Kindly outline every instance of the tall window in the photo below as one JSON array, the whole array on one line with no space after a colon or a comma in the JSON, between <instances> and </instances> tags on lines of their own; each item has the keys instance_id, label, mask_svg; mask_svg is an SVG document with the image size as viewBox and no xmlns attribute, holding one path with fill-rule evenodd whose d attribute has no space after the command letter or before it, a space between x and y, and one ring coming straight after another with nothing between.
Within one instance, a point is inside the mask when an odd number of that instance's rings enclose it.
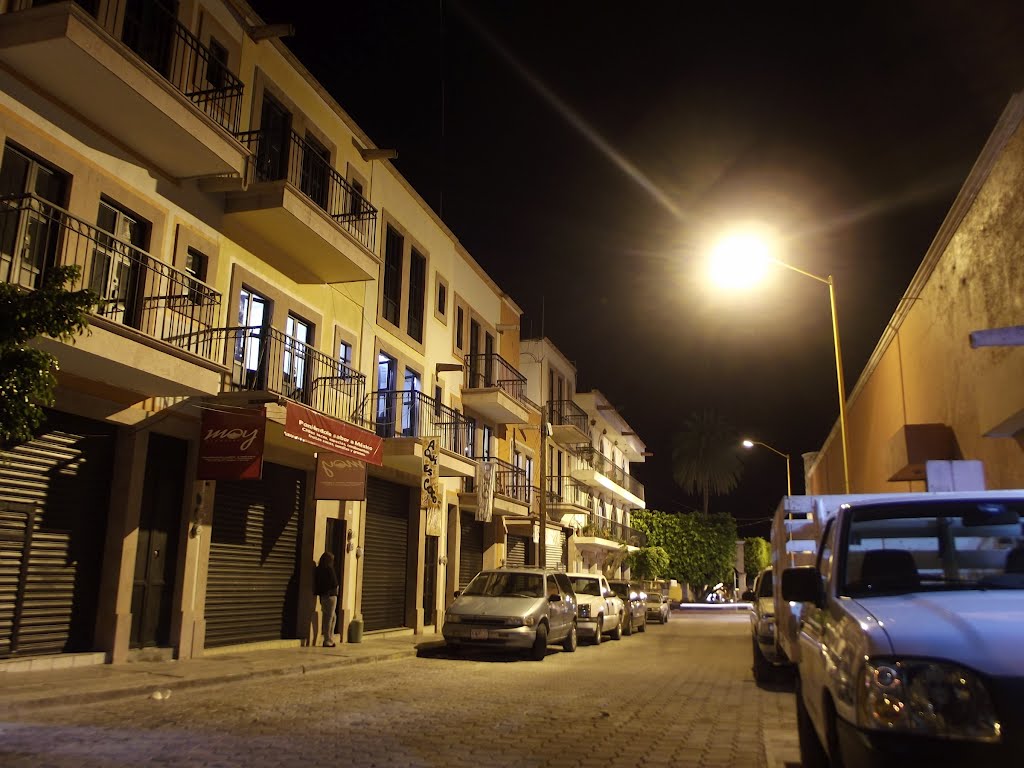
<instances>
[{"instance_id":1,"label":"tall window","mask_svg":"<svg viewBox=\"0 0 1024 768\"><path fill-rule=\"evenodd\" d=\"M407 331L410 337L419 342L423 341L423 325L425 305L426 271L426 259L416 248L412 248L410 255L409 294L409 301L407 317Z\"/></svg>"},{"instance_id":2,"label":"tall window","mask_svg":"<svg viewBox=\"0 0 1024 768\"><path fill-rule=\"evenodd\" d=\"M533 471L534 462L532 457L525 457L525 477L527 492L527 501L532 503L532 494L534 470Z\"/></svg>"},{"instance_id":3,"label":"tall window","mask_svg":"<svg viewBox=\"0 0 1024 768\"><path fill-rule=\"evenodd\" d=\"M215 39L211 37L208 45L210 54L207 69L207 81L216 89L221 89L225 87L227 79L228 52L225 46Z\"/></svg>"},{"instance_id":4,"label":"tall window","mask_svg":"<svg viewBox=\"0 0 1024 768\"><path fill-rule=\"evenodd\" d=\"M265 340L265 331L270 321L270 304L268 299L243 286L240 293L238 320L238 329L235 342L233 377L236 385L248 390L261 389L265 388L266 370L264 362Z\"/></svg>"},{"instance_id":5,"label":"tall window","mask_svg":"<svg viewBox=\"0 0 1024 768\"><path fill-rule=\"evenodd\" d=\"M402 287L402 268L404 241L404 237L389 225L386 234L383 284L382 311L383 318L395 326L399 326L399 315Z\"/></svg>"},{"instance_id":6,"label":"tall window","mask_svg":"<svg viewBox=\"0 0 1024 768\"><path fill-rule=\"evenodd\" d=\"M301 190L319 207L326 210L328 205L330 160L329 151L311 135L307 133L302 148L303 153L300 183Z\"/></svg>"},{"instance_id":7,"label":"tall window","mask_svg":"<svg viewBox=\"0 0 1024 768\"><path fill-rule=\"evenodd\" d=\"M207 255L193 248L189 247L186 254L185 271L189 276L189 285L188 289L189 299L195 304L203 304L209 292L204 285L207 279L209 259Z\"/></svg>"},{"instance_id":8,"label":"tall window","mask_svg":"<svg viewBox=\"0 0 1024 768\"><path fill-rule=\"evenodd\" d=\"M464 350L464 336L465 314L462 306L457 306L456 311L455 336L455 344L457 349L461 351Z\"/></svg>"},{"instance_id":9,"label":"tall window","mask_svg":"<svg viewBox=\"0 0 1024 768\"><path fill-rule=\"evenodd\" d=\"M377 435L384 437L391 437L395 435L396 422L395 418L397 361L392 357L380 351L378 355L377 368L377 393L376 413Z\"/></svg>"},{"instance_id":10,"label":"tall window","mask_svg":"<svg viewBox=\"0 0 1024 768\"><path fill-rule=\"evenodd\" d=\"M90 267L89 286L105 303L98 308L102 315L116 321L131 324L139 302L137 279L145 262L140 250L145 249L150 223L106 200L100 200L97 222L97 227L111 236L98 236Z\"/></svg>"},{"instance_id":11,"label":"tall window","mask_svg":"<svg viewBox=\"0 0 1024 768\"><path fill-rule=\"evenodd\" d=\"M491 448L493 432L492 428L487 424L481 426L482 446L481 457L485 459L492 457Z\"/></svg>"},{"instance_id":12,"label":"tall window","mask_svg":"<svg viewBox=\"0 0 1024 768\"><path fill-rule=\"evenodd\" d=\"M404 436L419 437L419 415L420 399L418 393L422 391L422 383L420 375L416 371L407 368L404 377L402 417L402 432Z\"/></svg>"},{"instance_id":13,"label":"tall window","mask_svg":"<svg viewBox=\"0 0 1024 768\"><path fill-rule=\"evenodd\" d=\"M352 368L353 345L345 341L340 341L338 347L338 361L341 365L340 368L343 374Z\"/></svg>"},{"instance_id":14,"label":"tall window","mask_svg":"<svg viewBox=\"0 0 1024 768\"><path fill-rule=\"evenodd\" d=\"M305 402L307 372L308 345L312 343L312 326L307 322L289 313L286 320L285 343L283 362L283 380L285 387L285 395L300 402Z\"/></svg>"}]
</instances>

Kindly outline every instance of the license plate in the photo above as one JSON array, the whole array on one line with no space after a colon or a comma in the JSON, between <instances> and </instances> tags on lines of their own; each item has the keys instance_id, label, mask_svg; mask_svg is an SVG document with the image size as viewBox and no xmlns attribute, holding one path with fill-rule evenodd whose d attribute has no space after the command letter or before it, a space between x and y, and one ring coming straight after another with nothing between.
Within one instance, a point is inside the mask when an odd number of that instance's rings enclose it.
<instances>
[{"instance_id":1,"label":"license plate","mask_svg":"<svg viewBox=\"0 0 1024 768\"><path fill-rule=\"evenodd\" d=\"M471 629L471 640L484 640L488 639L488 630L484 629L477 629L473 628L475 629Z\"/></svg>"}]
</instances>

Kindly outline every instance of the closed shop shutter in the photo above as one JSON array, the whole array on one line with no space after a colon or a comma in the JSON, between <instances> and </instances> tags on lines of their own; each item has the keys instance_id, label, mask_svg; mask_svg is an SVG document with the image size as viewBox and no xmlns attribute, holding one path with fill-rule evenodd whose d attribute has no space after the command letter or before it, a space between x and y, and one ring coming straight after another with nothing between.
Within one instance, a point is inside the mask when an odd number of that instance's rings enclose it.
<instances>
[{"instance_id":1,"label":"closed shop shutter","mask_svg":"<svg viewBox=\"0 0 1024 768\"><path fill-rule=\"evenodd\" d=\"M506 550L506 565L510 567L524 567L532 562L531 552L533 545L531 538L526 536L521 536L509 534L507 537Z\"/></svg>"},{"instance_id":2,"label":"closed shop shutter","mask_svg":"<svg viewBox=\"0 0 1024 768\"><path fill-rule=\"evenodd\" d=\"M484 523L476 521L473 514L462 512L461 517L461 528L459 574L459 590L464 589L476 574L483 570L483 545Z\"/></svg>"},{"instance_id":3,"label":"closed shop shutter","mask_svg":"<svg viewBox=\"0 0 1024 768\"><path fill-rule=\"evenodd\" d=\"M0 656L7 657L93 650L98 594L108 512L115 437L115 429L107 424L48 410L47 421L37 438L0 454Z\"/></svg>"},{"instance_id":4,"label":"closed shop shutter","mask_svg":"<svg viewBox=\"0 0 1024 768\"><path fill-rule=\"evenodd\" d=\"M545 553L548 568L555 569L565 570L566 556L566 538L564 532L560 532L558 546L547 546Z\"/></svg>"},{"instance_id":5,"label":"closed shop shutter","mask_svg":"<svg viewBox=\"0 0 1024 768\"><path fill-rule=\"evenodd\" d=\"M405 627L406 622L406 599L408 580L408 548L410 505L410 487L368 477L367 482L366 523L363 562L363 577L361 607L365 631Z\"/></svg>"},{"instance_id":6,"label":"closed shop shutter","mask_svg":"<svg viewBox=\"0 0 1024 768\"><path fill-rule=\"evenodd\" d=\"M306 476L305 471L266 462L261 480L218 481L215 494L206 602L206 646L211 647L297 637L298 560Z\"/></svg>"}]
</instances>

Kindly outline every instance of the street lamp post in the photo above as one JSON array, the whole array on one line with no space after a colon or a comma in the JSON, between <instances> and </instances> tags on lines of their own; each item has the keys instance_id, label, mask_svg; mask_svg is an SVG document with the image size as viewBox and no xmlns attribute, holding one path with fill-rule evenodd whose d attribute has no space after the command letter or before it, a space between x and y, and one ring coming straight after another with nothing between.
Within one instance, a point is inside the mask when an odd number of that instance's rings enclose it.
<instances>
[{"instance_id":1,"label":"street lamp post","mask_svg":"<svg viewBox=\"0 0 1024 768\"><path fill-rule=\"evenodd\" d=\"M828 286L836 367L839 404L839 417L843 460L844 492L850 494L848 462L845 391L833 276L822 277L786 263L769 254L766 244L754 237L746 236L729 239L720 244L716 252L717 262L728 262L715 264L715 274L721 282L726 275L735 275L739 269L741 275L748 281L758 274L758 267L762 267L766 263L773 263L824 284Z\"/></svg>"},{"instance_id":2,"label":"street lamp post","mask_svg":"<svg viewBox=\"0 0 1024 768\"><path fill-rule=\"evenodd\" d=\"M785 458L786 462L787 486L787 497L792 495L791 483L790 460L789 454L784 453L765 443L748 439L743 439L742 444L745 448L749 449L756 445L761 446Z\"/></svg>"}]
</instances>

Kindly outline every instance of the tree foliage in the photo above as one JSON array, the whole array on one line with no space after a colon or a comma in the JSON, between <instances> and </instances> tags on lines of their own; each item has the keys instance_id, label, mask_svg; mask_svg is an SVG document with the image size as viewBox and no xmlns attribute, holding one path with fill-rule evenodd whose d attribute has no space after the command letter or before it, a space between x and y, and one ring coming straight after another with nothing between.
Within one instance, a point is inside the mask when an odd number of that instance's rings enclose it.
<instances>
[{"instance_id":1,"label":"tree foliage","mask_svg":"<svg viewBox=\"0 0 1024 768\"><path fill-rule=\"evenodd\" d=\"M768 541L761 537L750 537L745 539L744 554L744 569L749 579L770 565L770 545Z\"/></svg>"},{"instance_id":2,"label":"tree foliage","mask_svg":"<svg viewBox=\"0 0 1024 768\"><path fill-rule=\"evenodd\" d=\"M628 559L630 570L634 577L644 580L651 580L658 579L668 572L669 566L669 553L661 546L647 546L631 554Z\"/></svg>"},{"instance_id":3,"label":"tree foliage","mask_svg":"<svg viewBox=\"0 0 1024 768\"><path fill-rule=\"evenodd\" d=\"M660 547L666 551L669 560L667 570L660 576L672 578L699 588L722 581L731 584L735 564L737 533L735 520L729 514L679 513L668 513L652 510L633 510L630 524L648 534L648 547Z\"/></svg>"},{"instance_id":4,"label":"tree foliage","mask_svg":"<svg viewBox=\"0 0 1024 768\"><path fill-rule=\"evenodd\" d=\"M673 478L683 491L701 496L703 513L708 514L710 496L729 493L737 486L742 470L742 463L737 451L739 438L734 428L713 410L691 412L684 423L682 431L674 435L672 455Z\"/></svg>"},{"instance_id":5,"label":"tree foliage","mask_svg":"<svg viewBox=\"0 0 1024 768\"><path fill-rule=\"evenodd\" d=\"M53 404L58 364L54 355L28 345L31 340L41 335L68 342L85 330L88 324L88 312L97 302L96 295L87 290L69 291L66 286L77 280L81 271L75 266L60 266L50 271L43 285L36 290L27 291L19 286L7 283L0 284L0 447L5 448L29 440L44 418L43 408Z\"/></svg>"}]
</instances>

